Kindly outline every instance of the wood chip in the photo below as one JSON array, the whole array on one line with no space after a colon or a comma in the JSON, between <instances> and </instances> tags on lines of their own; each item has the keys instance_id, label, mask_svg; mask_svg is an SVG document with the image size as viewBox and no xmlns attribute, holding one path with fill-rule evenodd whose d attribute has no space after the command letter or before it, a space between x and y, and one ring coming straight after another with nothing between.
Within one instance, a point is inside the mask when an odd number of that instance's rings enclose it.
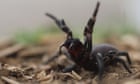
<instances>
[{"instance_id":1,"label":"wood chip","mask_svg":"<svg viewBox=\"0 0 140 84\"><path fill-rule=\"evenodd\" d=\"M74 79L76 79L75 76L74 76L70 73L56 73L60 76L68 76Z\"/></svg>"},{"instance_id":2,"label":"wood chip","mask_svg":"<svg viewBox=\"0 0 140 84\"><path fill-rule=\"evenodd\" d=\"M134 75L130 77L133 79L140 79L140 73L139 72Z\"/></svg>"},{"instance_id":3,"label":"wood chip","mask_svg":"<svg viewBox=\"0 0 140 84\"><path fill-rule=\"evenodd\" d=\"M30 57L39 56L45 54L47 50L47 47L31 47L33 48L29 48L22 51L17 55L20 57Z\"/></svg>"},{"instance_id":4,"label":"wood chip","mask_svg":"<svg viewBox=\"0 0 140 84\"><path fill-rule=\"evenodd\" d=\"M2 76L1 79L10 84L22 84L14 80L8 78L4 76Z\"/></svg>"},{"instance_id":5,"label":"wood chip","mask_svg":"<svg viewBox=\"0 0 140 84\"><path fill-rule=\"evenodd\" d=\"M77 80L81 80L83 78L81 76L74 71L72 71L72 75L74 75Z\"/></svg>"},{"instance_id":6,"label":"wood chip","mask_svg":"<svg viewBox=\"0 0 140 84\"><path fill-rule=\"evenodd\" d=\"M52 75L50 74L38 80L39 81L45 81L52 80Z\"/></svg>"},{"instance_id":7,"label":"wood chip","mask_svg":"<svg viewBox=\"0 0 140 84\"><path fill-rule=\"evenodd\" d=\"M124 35L126 36L122 36L121 41L124 45L124 46L128 46L126 47L130 48L134 50L136 50L140 49L139 38L137 36L133 35Z\"/></svg>"},{"instance_id":8,"label":"wood chip","mask_svg":"<svg viewBox=\"0 0 140 84\"><path fill-rule=\"evenodd\" d=\"M17 45L14 45L5 49L0 51L0 58L3 57L11 55L19 51L24 48L24 45L20 44L15 44Z\"/></svg>"},{"instance_id":9,"label":"wood chip","mask_svg":"<svg viewBox=\"0 0 140 84\"><path fill-rule=\"evenodd\" d=\"M35 75L28 76L27 75L23 76L23 77L28 80L32 80L34 76Z\"/></svg>"},{"instance_id":10,"label":"wood chip","mask_svg":"<svg viewBox=\"0 0 140 84\"><path fill-rule=\"evenodd\" d=\"M76 80L81 80L83 78L74 71L71 72L73 73L58 73L55 75L62 76L67 76L72 78Z\"/></svg>"},{"instance_id":11,"label":"wood chip","mask_svg":"<svg viewBox=\"0 0 140 84\"><path fill-rule=\"evenodd\" d=\"M24 74L22 69L20 67L12 66L13 65L4 64L4 65L0 71L1 71L0 74L1 75L6 76L19 77L23 77Z\"/></svg>"},{"instance_id":12,"label":"wood chip","mask_svg":"<svg viewBox=\"0 0 140 84\"><path fill-rule=\"evenodd\" d=\"M46 73L43 69L43 71L39 72L36 77L39 81L43 78L46 77Z\"/></svg>"},{"instance_id":13,"label":"wood chip","mask_svg":"<svg viewBox=\"0 0 140 84\"><path fill-rule=\"evenodd\" d=\"M137 80L130 80L122 84L140 84L140 80L139 79Z\"/></svg>"},{"instance_id":14,"label":"wood chip","mask_svg":"<svg viewBox=\"0 0 140 84\"><path fill-rule=\"evenodd\" d=\"M135 62L136 62L140 63L140 52L138 51L133 51L129 52L132 60Z\"/></svg>"},{"instance_id":15,"label":"wood chip","mask_svg":"<svg viewBox=\"0 0 140 84\"><path fill-rule=\"evenodd\" d=\"M46 72L45 71L41 71L39 74L38 73L36 77L37 79L40 83L41 84L49 84L53 81L54 75L52 70L51 73L47 75L46 76Z\"/></svg>"},{"instance_id":16,"label":"wood chip","mask_svg":"<svg viewBox=\"0 0 140 84\"><path fill-rule=\"evenodd\" d=\"M1 39L0 42L0 49L2 49L6 48L15 44L15 40L14 42L11 38L3 38L5 39Z\"/></svg>"}]
</instances>

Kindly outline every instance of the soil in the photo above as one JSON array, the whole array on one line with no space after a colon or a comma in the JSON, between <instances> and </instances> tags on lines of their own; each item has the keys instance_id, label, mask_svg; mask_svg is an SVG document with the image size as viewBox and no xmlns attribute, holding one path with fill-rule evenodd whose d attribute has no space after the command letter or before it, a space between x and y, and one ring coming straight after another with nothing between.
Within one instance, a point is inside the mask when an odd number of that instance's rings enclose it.
<instances>
[{"instance_id":1,"label":"soil","mask_svg":"<svg viewBox=\"0 0 140 84\"><path fill-rule=\"evenodd\" d=\"M38 44L34 45L26 45L20 44L10 39L5 41L0 42L0 84L98 84L100 81L100 84L140 84L140 46L139 41L140 43L140 37L133 35L126 35L122 37L117 37L113 36L108 38L103 41L104 42L115 45L118 49L128 51L128 52L133 63L130 67L132 71L132 73L131 74L126 71L123 67L122 65L111 66L107 67L104 73L102 81L98 80L98 78L97 73L86 71L87 70L77 68L77 70L70 72L64 73L63 74L61 70L65 67L73 63L67 58L63 55L48 64L43 64L52 56L53 56L58 49L59 45L64 41L65 37L62 35L58 35L56 36L45 36L41 38Z\"/></svg>"}]
</instances>

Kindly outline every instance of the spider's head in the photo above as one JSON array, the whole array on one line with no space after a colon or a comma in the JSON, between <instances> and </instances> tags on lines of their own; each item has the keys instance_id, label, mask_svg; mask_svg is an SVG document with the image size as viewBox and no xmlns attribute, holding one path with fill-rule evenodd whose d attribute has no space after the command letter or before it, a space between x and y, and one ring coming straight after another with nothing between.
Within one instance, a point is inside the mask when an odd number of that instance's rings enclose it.
<instances>
[{"instance_id":1,"label":"spider's head","mask_svg":"<svg viewBox=\"0 0 140 84\"><path fill-rule=\"evenodd\" d=\"M61 47L65 47L70 55L71 56L75 57L79 56L80 53L84 51L84 47L81 41L78 39L70 38L72 39L67 39L62 45Z\"/></svg>"}]
</instances>

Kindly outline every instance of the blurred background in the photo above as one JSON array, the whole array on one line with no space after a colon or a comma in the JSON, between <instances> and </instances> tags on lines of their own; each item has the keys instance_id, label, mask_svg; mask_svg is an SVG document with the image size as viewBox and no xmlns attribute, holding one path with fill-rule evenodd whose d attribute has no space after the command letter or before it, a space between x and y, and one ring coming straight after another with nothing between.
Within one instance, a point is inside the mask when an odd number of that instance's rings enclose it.
<instances>
[{"instance_id":1,"label":"blurred background","mask_svg":"<svg viewBox=\"0 0 140 84\"><path fill-rule=\"evenodd\" d=\"M68 0L41 0L0 0L0 36L2 36L7 37L12 35L19 31L23 31L24 30L29 31L33 31L40 28L41 27L50 27L50 25L55 25L55 23L47 17L45 15L46 12L49 12L55 15L60 18L64 18L67 23L70 27L70 28L74 28L71 30L79 30L76 33L82 32L84 27L85 26L87 21L93 12L94 9L96 4L97 0ZM140 4L139 6L140 1L138 0L100 0L101 4L101 6L99 10L99 13L97 18L96 29L103 30L101 29L108 28L112 29L117 28L123 28L127 30L126 28L129 27L131 28L140 30L140 23L139 25L140 19Z\"/></svg>"}]
</instances>

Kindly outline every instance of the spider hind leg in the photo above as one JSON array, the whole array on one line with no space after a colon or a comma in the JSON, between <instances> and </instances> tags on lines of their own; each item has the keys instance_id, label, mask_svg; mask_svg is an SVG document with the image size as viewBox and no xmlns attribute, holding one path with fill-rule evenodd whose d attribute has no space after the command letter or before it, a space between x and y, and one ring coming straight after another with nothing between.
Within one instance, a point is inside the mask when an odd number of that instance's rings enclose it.
<instances>
[{"instance_id":1,"label":"spider hind leg","mask_svg":"<svg viewBox=\"0 0 140 84\"><path fill-rule=\"evenodd\" d=\"M133 64L132 63L132 62L128 53L126 52L118 52L117 56L125 56L129 65Z\"/></svg>"},{"instance_id":2,"label":"spider hind leg","mask_svg":"<svg viewBox=\"0 0 140 84\"><path fill-rule=\"evenodd\" d=\"M121 63L126 70L130 73L132 73L132 72L126 62L122 59L118 57L114 57L116 58L114 59L116 62L117 63Z\"/></svg>"}]
</instances>

